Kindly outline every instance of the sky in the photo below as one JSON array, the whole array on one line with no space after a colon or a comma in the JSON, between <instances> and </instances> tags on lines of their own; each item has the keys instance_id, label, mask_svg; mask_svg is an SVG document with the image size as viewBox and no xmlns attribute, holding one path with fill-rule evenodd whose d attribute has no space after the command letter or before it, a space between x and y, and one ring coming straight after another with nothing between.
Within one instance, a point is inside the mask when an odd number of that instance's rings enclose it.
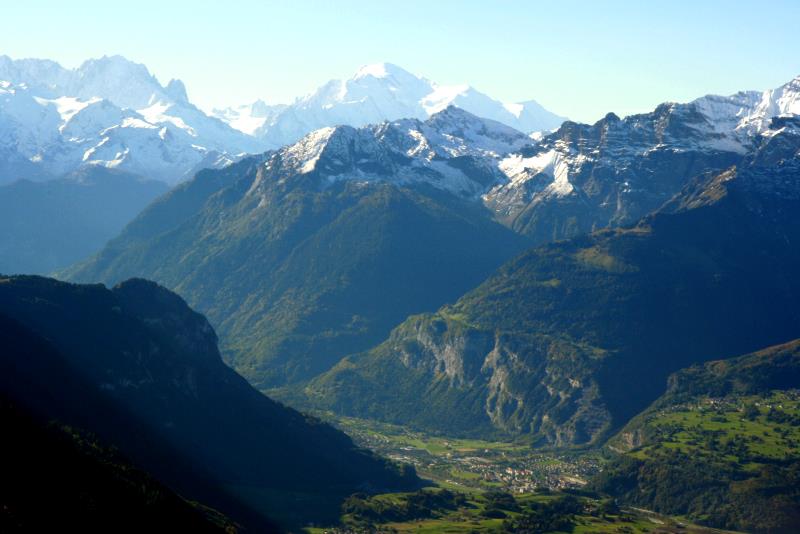
<instances>
[{"instance_id":1,"label":"sky","mask_svg":"<svg viewBox=\"0 0 800 534\"><path fill-rule=\"evenodd\" d=\"M709 93L728 94L741 90L773 88L800 74L800 0L724 1L535 1L406 0L394 2L376 0L210 1L140 0L136 2L28 0L3 4L0 19L0 52L13 58L34 57L53 59L70 68L89 58L117 54L146 65L163 84L173 77L185 81L191 101L206 109L263 99L269 103L288 103L333 78L349 78L361 65L388 61L441 84L469 84L494 98L511 102L534 99L553 112L590 123L613 111L621 116L650 110L663 101L687 101Z\"/></svg>"}]
</instances>

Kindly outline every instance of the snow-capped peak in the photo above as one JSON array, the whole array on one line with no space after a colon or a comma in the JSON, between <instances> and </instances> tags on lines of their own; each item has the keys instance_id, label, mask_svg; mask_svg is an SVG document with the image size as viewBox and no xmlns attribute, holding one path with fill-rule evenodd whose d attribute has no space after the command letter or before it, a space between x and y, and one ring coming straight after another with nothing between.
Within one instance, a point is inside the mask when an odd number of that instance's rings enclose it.
<instances>
[{"instance_id":1,"label":"snow-capped peak","mask_svg":"<svg viewBox=\"0 0 800 534\"><path fill-rule=\"evenodd\" d=\"M769 130L773 118L800 115L800 76L777 88L760 92L756 91L742 91L729 96L707 95L689 103L705 117L707 130L719 139L718 143L725 143L743 153L747 151L754 136Z\"/></svg>"},{"instance_id":2,"label":"snow-capped peak","mask_svg":"<svg viewBox=\"0 0 800 534\"><path fill-rule=\"evenodd\" d=\"M402 185L421 183L469 198L477 198L489 186L506 179L498 166L503 157L532 143L526 135L500 123L477 117L462 109L451 106L423 121L416 119L404 119L356 128L349 126L325 127L310 133L297 142L279 150L264 164L264 172L273 178L255 185L251 192L257 192L262 183L284 183L293 181L296 177L309 176L323 187L341 181L368 182L382 181Z\"/></svg>"},{"instance_id":3,"label":"snow-capped peak","mask_svg":"<svg viewBox=\"0 0 800 534\"><path fill-rule=\"evenodd\" d=\"M352 79L355 80L367 77L379 78L398 77L410 77L417 78L416 76L396 65L384 62L365 65L358 69Z\"/></svg>"},{"instance_id":4,"label":"snow-capped peak","mask_svg":"<svg viewBox=\"0 0 800 534\"><path fill-rule=\"evenodd\" d=\"M792 80L781 86L775 89L764 91L758 104L741 120L741 126L746 127L752 124L759 133L768 128L772 117L800 115L800 75Z\"/></svg>"},{"instance_id":5,"label":"snow-capped peak","mask_svg":"<svg viewBox=\"0 0 800 534\"><path fill-rule=\"evenodd\" d=\"M332 126L313 131L294 144L285 148L282 152L282 156L286 164L294 168L301 174L306 174L315 170L316 164L331 137L337 129Z\"/></svg>"},{"instance_id":6,"label":"snow-capped peak","mask_svg":"<svg viewBox=\"0 0 800 534\"><path fill-rule=\"evenodd\" d=\"M189 102L184 84L174 79L163 87L146 67L120 56L107 56L88 60L75 69L65 69L53 61L33 59L13 60L5 55L0 57L0 126L6 145L0 149L11 150L6 162L0 160L1 180L30 177L56 177L85 165L118 167L156 179L175 181L185 178L197 165L228 161L239 153L260 151L264 146L254 139L203 113Z\"/></svg>"},{"instance_id":7,"label":"snow-capped peak","mask_svg":"<svg viewBox=\"0 0 800 534\"><path fill-rule=\"evenodd\" d=\"M463 145L458 151L462 154L467 150L476 150L495 155L507 154L531 143L531 139L521 132L494 120L481 118L455 105L451 105L432 115L425 123L426 127L434 131L440 136L444 137L451 144L457 140Z\"/></svg>"},{"instance_id":8,"label":"snow-capped peak","mask_svg":"<svg viewBox=\"0 0 800 534\"><path fill-rule=\"evenodd\" d=\"M549 112L533 101L511 104L497 101L466 84L441 85L390 63L377 63L361 66L351 78L329 81L310 94L300 98L290 105L275 111L268 120L256 121L256 115L242 106L214 111L216 116L242 131L253 134L264 140L266 145L276 147L292 143L311 131L328 126L348 124L356 127L404 118L424 119L453 105L464 109L476 115L494 120L526 133L551 130L559 126L565 119Z\"/></svg>"}]
</instances>

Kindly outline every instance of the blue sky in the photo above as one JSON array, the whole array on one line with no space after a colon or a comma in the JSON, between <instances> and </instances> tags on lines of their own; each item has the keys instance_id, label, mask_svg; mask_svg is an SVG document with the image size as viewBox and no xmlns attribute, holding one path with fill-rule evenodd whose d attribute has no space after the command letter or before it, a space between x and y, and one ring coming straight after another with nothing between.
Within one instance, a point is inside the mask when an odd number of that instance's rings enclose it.
<instances>
[{"instance_id":1,"label":"blue sky","mask_svg":"<svg viewBox=\"0 0 800 534\"><path fill-rule=\"evenodd\" d=\"M0 52L15 57L47 57L73 68L86 58L117 53L147 65L163 83L176 76L186 82L191 100L205 107L234 104L262 98L270 102L288 102L332 78L348 77L362 64L387 61L441 83L468 83L497 98L510 101L536 99L546 107L576 120L594 121L611 110L621 115L649 110L664 100L685 101L705 94L774 87L800 74L800 1L677 1L661 2L533 1L405 0L401 2L340 0L334 1L253 2L232 0L216 2L139 1L135 2L79 1L64 2L27 0L3 5L0 20Z\"/></svg>"}]
</instances>

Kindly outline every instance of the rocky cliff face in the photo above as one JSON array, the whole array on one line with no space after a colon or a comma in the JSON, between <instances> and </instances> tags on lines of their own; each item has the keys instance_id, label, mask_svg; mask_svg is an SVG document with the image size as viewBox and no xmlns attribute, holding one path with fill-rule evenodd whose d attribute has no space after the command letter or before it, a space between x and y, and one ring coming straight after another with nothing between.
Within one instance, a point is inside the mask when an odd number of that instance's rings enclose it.
<instances>
[{"instance_id":1,"label":"rocky cliff face","mask_svg":"<svg viewBox=\"0 0 800 534\"><path fill-rule=\"evenodd\" d=\"M509 226L541 243L580 235L599 228L633 224L641 217L656 209L679 191L693 177L703 172L722 169L739 161L745 149L742 145L715 132L709 120L692 105L662 105L651 113L620 119L611 113L595 125L583 125L569 122L534 146L506 158L499 164L510 180L489 190L484 196L485 203Z\"/></svg>"},{"instance_id":2,"label":"rocky cliff face","mask_svg":"<svg viewBox=\"0 0 800 534\"><path fill-rule=\"evenodd\" d=\"M799 77L775 89L762 92L742 92L729 96L708 95L686 104L664 103L652 112L620 118L612 113L591 126L566 121L560 128L534 145L504 158L499 165L509 179L489 189L484 196L485 203L494 210L498 218L516 230L543 242L580 235L598 228L632 224L677 194L690 179L703 172L721 170L735 163L761 143L765 133L773 128L773 119L790 120L800 112L800 81Z\"/></svg>"},{"instance_id":3,"label":"rocky cliff face","mask_svg":"<svg viewBox=\"0 0 800 534\"><path fill-rule=\"evenodd\" d=\"M519 335L467 326L447 317L446 311L443 315L413 319L398 328L388 340L368 355L349 357L333 370L314 381L308 389L314 398L322 399L326 406L342 413L420 425L433 430L434 421L438 420L442 431L468 435L506 435L533 434L550 443L562 445L592 441L608 428L612 420L600 403L596 377L602 358L602 354L556 338ZM395 380L406 392L397 404L406 408L405 396L420 395L419 405L412 414L373 402L380 389L389 388L393 392ZM361 401L346 394L354 384L369 391L357 391ZM362 380L354 379L353 375L363 372ZM370 366L369 371L363 371L360 366Z\"/></svg>"}]
</instances>

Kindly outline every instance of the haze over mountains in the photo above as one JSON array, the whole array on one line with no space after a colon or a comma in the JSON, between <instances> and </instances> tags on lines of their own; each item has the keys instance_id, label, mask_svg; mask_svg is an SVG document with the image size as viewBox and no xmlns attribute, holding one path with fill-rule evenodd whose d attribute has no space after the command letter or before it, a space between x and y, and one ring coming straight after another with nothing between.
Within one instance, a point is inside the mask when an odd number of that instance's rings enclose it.
<instances>
[{"instance_id":1,"label":"haze over mountains","mask_svg":"<svg viewBox=\"0 0 800 534\"><path fill-rule=\"evenodd\" d=\"M0 235L0 273L46 274L66 267L89 256L118 234L137 214L156 198L168 190L166 183L156 180L147 180L121 170L99 166L87 166L72 172L61 178L43 181L20 180L0 187L0 225L4 230Z\"/></svg>"}]
</instances>

